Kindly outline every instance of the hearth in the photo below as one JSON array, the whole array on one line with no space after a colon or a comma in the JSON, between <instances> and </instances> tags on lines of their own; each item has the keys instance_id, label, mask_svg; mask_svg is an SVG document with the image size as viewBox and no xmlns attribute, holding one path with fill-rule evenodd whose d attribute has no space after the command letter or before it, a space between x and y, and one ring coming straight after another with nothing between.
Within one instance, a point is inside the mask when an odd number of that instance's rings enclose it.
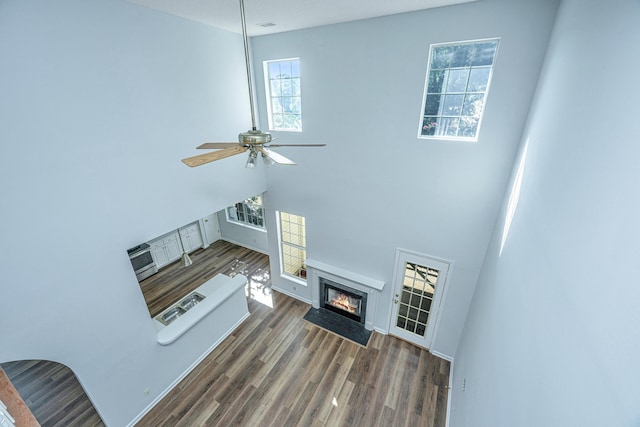
<instances>
[{"instance_id":1,"label":"hearth","mask_svg":"<svg viewBox=\"0 0 640 427\"><path fill-rule=\"evenodd\" d=\"M320 296L320 307L346 317L360 323L364 324L366 317L367 293L358 290L321 277L319 278Z\"/></svg>"}]
</instances>

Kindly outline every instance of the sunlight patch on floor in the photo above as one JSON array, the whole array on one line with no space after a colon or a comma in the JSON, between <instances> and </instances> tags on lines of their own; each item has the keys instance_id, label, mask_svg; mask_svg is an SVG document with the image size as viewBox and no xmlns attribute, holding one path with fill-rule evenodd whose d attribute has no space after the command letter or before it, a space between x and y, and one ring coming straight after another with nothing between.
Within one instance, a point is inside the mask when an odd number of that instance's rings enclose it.
<instances>
[{"instance_id":1,"label":"sunlight patch on floor","mask_svg":"<svg viewBox=\"0 0 640 427\"><path fill-rule=\"evenodd\" d=\"M248 277L248 282L246 288L246 293L247 297L257 302L267 306L273 309L273 304L272 289L268 286L270 279L270 274L268 270L258 269Z\"/></svg>"}]
</instances>

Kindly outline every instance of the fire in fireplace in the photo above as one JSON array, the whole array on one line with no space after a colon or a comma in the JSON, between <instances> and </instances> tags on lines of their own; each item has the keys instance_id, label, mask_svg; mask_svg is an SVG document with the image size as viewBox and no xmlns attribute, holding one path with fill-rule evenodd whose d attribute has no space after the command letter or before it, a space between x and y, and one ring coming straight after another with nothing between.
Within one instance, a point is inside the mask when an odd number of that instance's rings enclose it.
<instances>
[{"instance_id":1,"label":"fire in fireplace","mask_svg":"<svg viewBox=\"0 0 640 427\"><path fill-rule=\"evenodd\" d=\"M320 306L326 309L349 318L363 324L365 323L366 306L367 294L358 290L349 287L320 277L319 283L320 285L320 295L321 297Z\"/></svg>"}]
</instances>

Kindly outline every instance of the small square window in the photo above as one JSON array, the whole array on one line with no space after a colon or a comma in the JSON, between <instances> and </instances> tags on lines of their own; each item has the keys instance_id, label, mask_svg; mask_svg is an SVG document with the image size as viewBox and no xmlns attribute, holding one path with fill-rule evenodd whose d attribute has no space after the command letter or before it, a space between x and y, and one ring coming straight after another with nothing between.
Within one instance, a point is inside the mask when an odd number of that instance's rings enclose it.
<instances>
[{"instance_id":1,"label":"small square window","mask_svg":"<svg viewBox=\"0 0 640 427\"><path fill-rule=\"evenodd\" d=\"M300 62L298 58L282 60L268 61L264 61L265 86L269 127L270 130L292 131L302 131L302 115L300 81Z\"/></svg>"},{"instance_id":2,"label":"small square window","mask_svg":"<svg viewBox=\"0 0 640 427\"><path fill-rule=\"evenodd\" d=\"M499 39L431 45L418 137L477 141L478 136L499 43Z\"/></svg>"}]
</instances>

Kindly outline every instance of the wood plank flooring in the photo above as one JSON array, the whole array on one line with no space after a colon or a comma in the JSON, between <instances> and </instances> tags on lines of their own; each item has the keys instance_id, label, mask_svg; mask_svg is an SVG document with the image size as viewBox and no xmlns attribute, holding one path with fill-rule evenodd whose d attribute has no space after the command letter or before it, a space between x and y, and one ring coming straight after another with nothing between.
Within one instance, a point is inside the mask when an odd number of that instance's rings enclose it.
<instances>
[{"instance_id":1,"label":"wood plank flooring","mask_svg":"<svg viewBox=\"0 0 640 427\"><path fill-rule=\"evenodd\" d=\"M302 320L310 306L280 293L271 291L268 276L253 275L248 291L251 316L247 319L139 422L137 426L245 426L249 427L320 426L383 426L440 427L445 425L449 363L399 339L374 333L366 349ZM49 362L22 361L1 364L42 426L99 426L103 425L74 375L68 368ZM171 303L202 284L237 258L247 261L252 274L258 267L268 271L268 257L226 242L217 242L208 248L190 254L195 264L186 269L177 264L163 268L165 284L160 286ZM144 297L160 300L163 296L152 296L151 289ZM160 273L154 276L160 283Z\"/></svg>"},{"instance_id":2,"label":"wood plank flooring","mask_svg":"<svg viewBox=\"0 0 640 427\"><path fill-rule=\"evenodd\" d=\"M247 263L250 275L258 268L269 270L269 259L267 255L225 241L219 240L204 249L198 249L189 255L194 263L188 267L182 267L180 260L162 268L159 272L140 282L140 286L149 310L151 317L155 317L168 307L179 300L217 274L229 274L231 270L227 267L237 258Z\"/></svg>"},{"instance_id":3,"label":"wood plank flooring","mask_svg":"<svg viewBox=\"0 0 640 427\"><path fill-rule=\"evenodd\" d=\"M2 363L2 368L39 423L44 427L89 426L105 426L73 372L67 367L61 364L49 361L31 360Z\"/></svg>"},{"instance_id":4,"label":"wood plank flooring","mask_svg":"<svg viewBox=\"0 0 640 427\"><path fill-rule=\"evenodd\" d=\"M374 333L366 349L307 322L301 318L311 306L277 292L272 293L272 307L250 299L249 304L251 316L223 342L139 422L137 426L271 426L275 427L294 426L383 426L440 427L445 425L449 363L432 355L427 351L390 336ZM263 295L271 290L261 288Z\"/></svg>"}]
</instances>

